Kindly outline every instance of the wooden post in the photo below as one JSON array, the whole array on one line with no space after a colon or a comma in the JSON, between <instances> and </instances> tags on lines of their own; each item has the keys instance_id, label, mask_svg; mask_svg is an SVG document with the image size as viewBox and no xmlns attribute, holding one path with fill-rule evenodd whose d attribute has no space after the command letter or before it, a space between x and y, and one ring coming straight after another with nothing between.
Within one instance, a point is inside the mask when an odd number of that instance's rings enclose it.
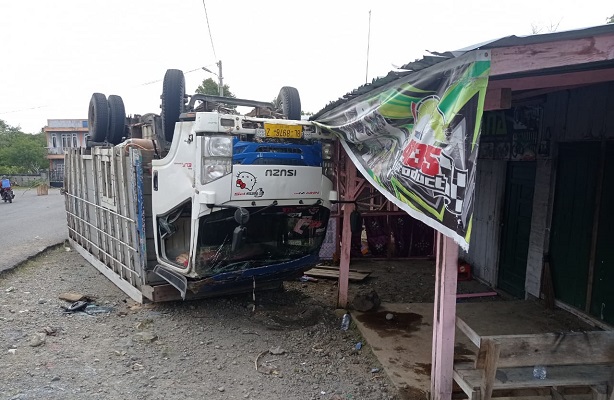
<instances>
[{"instance_id":1,"label":"wooden post","mask_svg":"<svg viewBox=\"0 0 614 400\"><path fill-rule=\"evenodd\" d=\"M352 235L350 221L350 216L355 207L354 203L345 203L343 206L343 224L341 241L342 241L339 272L338 297L338 307L342 308L346 308L348 303L349 275L349 271L351 244ZM356 180L356 168L349 156L346 156L345 161L346 178L345 187L345 194L343 200L350 201L354 200Z\"/></svg>"},{"instance_id":2,"label":"wooden post","mask_svg":"<svg viewBox=\"0 0 614 400\"><path fill-rule=\"evenodd\" d=\"M431 384L431 400L450 400L452 394L455 333L456 304L458 246L453 240L438 232L437 236L436 269L436 280L433 325Z\"/></svg>"}]
</instances>

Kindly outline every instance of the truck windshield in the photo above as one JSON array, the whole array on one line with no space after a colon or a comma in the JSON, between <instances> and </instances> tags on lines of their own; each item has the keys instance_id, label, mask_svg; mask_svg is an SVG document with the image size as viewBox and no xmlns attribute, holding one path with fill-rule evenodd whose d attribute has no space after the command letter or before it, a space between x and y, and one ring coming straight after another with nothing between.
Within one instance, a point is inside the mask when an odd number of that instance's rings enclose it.
<instances>
[{"instance_id":1,"label":"truck windshield","mask_svg":"<svg viewBox=\"0 0 614 400\"><path fill-rule=\"evenodd\" d=\"M321 206L276 206L264 208L247 208L251 215L245 226L244 240L237 250L231 252L233 232L238 225L234 218L235 209L225 209L201 218L200 222L196 268L201 276L252 268L290 261L318 252L324 238L330 210Z\"/></svg>"}]
</instances>

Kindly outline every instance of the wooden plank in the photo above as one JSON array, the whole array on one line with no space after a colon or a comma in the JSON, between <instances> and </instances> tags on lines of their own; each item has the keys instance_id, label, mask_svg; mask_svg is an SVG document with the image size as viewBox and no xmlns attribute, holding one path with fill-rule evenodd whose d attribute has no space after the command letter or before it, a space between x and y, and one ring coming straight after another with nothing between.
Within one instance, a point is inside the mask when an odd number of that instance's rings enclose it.
<instances>
[{"instance_id":1,"label":"wooden plank","mask_svg":"<svg viewBox=\"0 0 614 400\"><path fill-rule=\"evenodd\" d=\"M303 273L306 275L315 277L330 278L339 278L339 270L328 270L317 268L313 268ZM362 281L368 277L371 273L365 273L350 271L348 277L349 281Z\"/></svg>"},{"instance_id":2,"label":"wooden plank","mask_svg":"<svg viewBox=\"0 0 614 400\"><path fill-rule=\"evenodd\" d=\"M481 339L479 335L463 320L459 317L457 315L456 320L456 325L470 340L473 343L478 347L480 347Z\"/></svg>"},{"instance_id":3,"label":"wooden plank","mask_svg":"<svg viewBox=\"0 0 614 400\"><path fill-rule=\"evenodd\" d=\"M512 90L509 88L491 88L489 87L486 93L484 104L484 111L502 110L511 108L512 100Z\"/></svg>"},{"instance_id":4,"label":"wooden plank","mask_svg":"<svg viewBox=\"0 0 614 400\"><path fill-rule=\"evenodd\" d=\"M463 378L461 374L457 371L455 366L453 373L454 380L468 397L469 399L478 398L478 393L477 393L479 389L475 388L466 381Z\"/></svg>"},{"instance_id":5,"label":"wooden plank","mask_svg":"<svg viewBox=\"0 0 614 400\"><path fill-rule=\"evenodd\" d=\"M485 350L486 354L484 361L484 367L483 378L481 381L480 387L483 400L490 400L492 396L499 358L500 352L500 347L494 340L488 339L483 339L481 342L480 351Z\"/></svg>"},{"instance_id":6,"label":"wooden plank","mask_svg":"<svg viewBox=\"0 0 614 400\"><path fill-rule=\"evenodd\" d=\"M482 336L482 343L486 340L492 340L501 347L501 356L499 362L499 367L515 367L531 365L559 365L607 363L614 363L614 333L601 331L578 333L555 333L524 335ZM484 368L485 364L484 351L481 345L476 362L476 368Z\"/></svg>"},{"instance_id":7,"label":"wooden plank","mask_svg":"<svg viewBox=\"0 0 614 400\"><path fill-rule=\"evenodd\" d=\"M438 234L437 247L436 290L433 323L433 348L431 376L431 400L449 400L452 394L455 335L457 275L458 251L458 245L450 238L446 237L442 234Z\"/></svg>"},{"instance_id":8,"label":"wooden plank","mask_svg":"<svg viewBox=\"0 0 614 400\"><path fill-rule=\"evenodd\" d=\"M330 270L335 271L339 271L339 267L333 266L318 265L312 269ZM372 272L373 271L367 270L362 270L354 269L350 268L349 271L352 272L366 273L371 274Z\"/></svg>"},{"instance_id":9,"label":"wooden plank","mask_svg":"<svg viewBox=\"0 0 614 400\"><path fill-rule=\"evenodd\" d=\"M614 77L614 69L603 69L601 70L595 70L563 73L554 75L543 75L510 79L493 80L489 81L488 90L492 91L505 88L510 88L515 93L519 91L542 89L548 89L575 86L583 86L611 81ZM518 99L514 95L513 100Z\"/></svg>"},{"instance_id":10,"label":"wooden plank","mask_svg":"<svg viewBox=\"0 0 614 400\"><path fill-rule=\"evenodd\" d=\"M548 68L586 64L594 62L613 60L614 54L611 50L614 46L614 35L600 35L575 39L533 44L495 48L491 50L491 77L514 73L541 70Z\"/></svg>"},{"instance_id":11,"label":"wooden plank","mask_svg":"<svg viewBox=\"0 0 614 400\"><path fill-rule=\"evenodd\" d=\"M522 389L546 387L561 387L596 386L609 383L612 366L604 365L575 365L571 366L547 366L547 378L543 380L533 378L533 366L509 368L498 368L493 384L493 392L499 390ZM483 375L483 371L478 369L456 369L459 375L459 379L463 379L467 385L473 388L478 388L482 385Z\"/></svg>"},{"instance_id":12,"label":"wooden plank","mask_svg":"<svg viewBox=\"0 0 614 400\"><path fill-rule=\"evenodd\" d=\"M559 300L555 300L555 306L564 310L574 315L584 322L592 326L597 327L606 331L614 331L614 326L610 325L591 316Z\"/></svg>"}]
</instances>

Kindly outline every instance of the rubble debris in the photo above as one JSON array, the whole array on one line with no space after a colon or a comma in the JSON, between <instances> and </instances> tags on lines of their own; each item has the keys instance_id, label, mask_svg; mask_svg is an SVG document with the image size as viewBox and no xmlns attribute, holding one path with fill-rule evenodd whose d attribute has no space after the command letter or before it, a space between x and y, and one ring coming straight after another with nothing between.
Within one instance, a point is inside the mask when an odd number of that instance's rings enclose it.
<instances>
[{"instance_id":1,"label":"rubble debris","mask_svg":"<svg viewBox=\"0 0 614 400\"><path fill-rule=\"evenodd\" d=\"M89 300L88 296L87 296L80 293L72 292L64 292L66 293L62 293L57 297L61 300L64 300L73 303L79 301Z\"/></svg>"}]
</instances>

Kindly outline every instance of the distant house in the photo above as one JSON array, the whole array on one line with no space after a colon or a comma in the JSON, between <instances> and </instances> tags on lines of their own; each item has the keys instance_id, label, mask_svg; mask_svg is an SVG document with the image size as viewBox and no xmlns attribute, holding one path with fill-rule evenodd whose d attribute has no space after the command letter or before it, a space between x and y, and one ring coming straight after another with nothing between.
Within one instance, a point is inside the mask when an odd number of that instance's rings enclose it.
<instances>
[{"instance_id":1,"label":"distant house","mask_svg":"<svg viewBox=\"0 0 614 400\"><path fill-rule=\"evenodd\" d=\"M43 130L46 134L48 153L47 157L49 160L49 178L51 186L62 186L64 177L64 150L70 148L85 147L87 141L89 136L88 119L47 119L47 125Z\"/></svg>"}]
</instances>

